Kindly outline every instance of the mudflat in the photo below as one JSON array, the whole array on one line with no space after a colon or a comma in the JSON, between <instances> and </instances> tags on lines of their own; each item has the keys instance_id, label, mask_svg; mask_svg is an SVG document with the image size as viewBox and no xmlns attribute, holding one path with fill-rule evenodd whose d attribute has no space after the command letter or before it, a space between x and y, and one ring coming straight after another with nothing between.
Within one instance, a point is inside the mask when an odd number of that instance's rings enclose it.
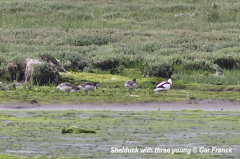
<instances>
[{"instance_id":1,"label":"mudflat","mask_svg":"<svg viewBox=\"0 0 240 159\"><path fill-rule=\"evenodd\" d=\"M1 117L1 147L0 158L9 158L9 155L16 155L30 158L40 156L44 159L49 157L92 158L238 158L240 150L239 143L239 119L240 101L236 100L191 99L183 102L165 102L161 101L157 102L115 103L97 104L93 103L75 104L41 104L33 101L30 103L0 103ZM63 134L62 130L72 126L80 128L92 129L97 133Z\"/></svg>"},{"instance_id":2,"label":"mudflat","mask_svg":"<svg viewBox=\"0 0 240 159\"><path fill-rule=\"evenodd\" d=\"M192 110L215 111L240 111L240 101L236 100L232 100L226 99L222 100L208 99L192 99L182 102L146 102L124 103L114 103L98 104L94 103L68 104L50 104L28 103L0 103L0 110L54 110L102 110L123 111L155 111L159 110L164 111L169 111Z\"/></svg>"}]
</instances>

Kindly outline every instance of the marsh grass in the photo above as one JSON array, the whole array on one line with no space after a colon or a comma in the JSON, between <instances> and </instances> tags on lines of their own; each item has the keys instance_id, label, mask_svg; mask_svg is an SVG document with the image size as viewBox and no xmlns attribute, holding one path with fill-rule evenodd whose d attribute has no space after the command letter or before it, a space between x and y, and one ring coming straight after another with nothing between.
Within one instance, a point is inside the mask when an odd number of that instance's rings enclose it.
<instances>
[{"instance_id":1,"label":"marsh grass","mask_svg":"<svg viewBox=\"0 0 240 159\"><path fill-rule=\"evenodd\" d=\"M219 85L239 85L240 83L239 70L224 70L223 72L223 76L215 76L214 74L215 72L197 71L196 69L195 71L191 71L187 73L180 73L175 75L174 78L178 80L186 81L190 82L199 83Z\"/></svg>"},{"instance_id":2,"label":"marsh grass","mask_svg":"<svg viewBox=\"0 0 240 159\"><path fill-rule=\"evenodd\" d=\"M88 81L92 82L96 81L102 84L102 88L122 88L124 82L136 77L139 81L139 88L143 88L148 92L159 82L166 79L165 75L167 71L174 69L176 74L174 89L192 89L207 90L206 87L212 90L238 90L240 58L239 53L240 49L239 36L239 7L240 3L236 1L221 0L207 1L179 1L175 0L169 1L142 1L137 2L132 0L128 1L107 1L103 0L97 1L49 1L45 0L39 1L32 1L18 0L6 1L0 0L1 24L0 30L1 38L0 50L1 56L1 69L0 80L6 82L9 80L8 75L4 68L9 62L29 57L34 58L40 58L40 54L48 54L59 59L68 71L73 72L82 71L86 73L107 74L103 75L84 74L87 77L70 75L62 80L77 84ZM223 70L224 78L220 78L212 77L215 65ZM165 78L152 77L148 79L141 79L141 76L149 74L151 76L159 76ZM109 80L110 74L119 75L117 80ZM37 90L41 92L46 87L41 88L36 86ZM209 76L204 76L204 72L209 72ZM130 71L130 69L136 69L137 71ZM216 87L217 84L222 86Z\"/></svg>"}]
</instances>

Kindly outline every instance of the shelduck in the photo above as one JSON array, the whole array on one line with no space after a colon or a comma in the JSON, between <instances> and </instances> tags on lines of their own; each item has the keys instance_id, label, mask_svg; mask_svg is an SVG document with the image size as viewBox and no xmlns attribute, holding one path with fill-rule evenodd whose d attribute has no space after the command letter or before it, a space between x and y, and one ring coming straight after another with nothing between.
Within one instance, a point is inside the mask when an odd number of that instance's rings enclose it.
<instances>
[{"instance_id":1,"label":"shelduck","mask_svg":"<svg viewBox=\"0 0 240 159\"><path fill-rule=\"evenodd\" d=\"M97 89L97 85L99 84L95 83L91 84L91 83L86 82L81 84L77 87L86 92L86 95L88 95L88 91L95 91Z\"/></svg>"},{"instance_id":2,"label":"shelduck","mask_svg":"<svg viewBox=\"0 0 240 159\"><path fill-rule=\"evenodd\" d=\"M71 93L78 91L79 91L79 88L78 87L74 87L72 84L65 82L67 83L62 83L57 86L57 89L60 89L62 92L62 96L64 92L65 92L69 93L67 94L68 96L70 92Z\"/></svg>"},{"instance_id":3,"label":"shelduck","mask_svg":"<svg viewBox=\"0 0 240 159\"><path fill-rule=\"evenodd\" d=\"M130 91L134 89L137 88L137 84L136 79L134 79L130 81L126 81L124 86L129 89L130 95L132 92Z\"/></svg>"},{"instance_id":4,"label":"shelduck","mask_svg":"<svg viewBox=\"0 0 240 159\"><path fill-rule=\"evenodd\" d=\"M159 96L160 94L161 96L160 91L165 91L165 97L167 93L167 91L171 89L172 85L171 75L173 75L173 72L169 72L168 75L169 79L168 77L168 81L164 81L160 83L158 83L155 87L153 91L157 92L158 90L159 92Z\"/></svg>"}]
</instances>

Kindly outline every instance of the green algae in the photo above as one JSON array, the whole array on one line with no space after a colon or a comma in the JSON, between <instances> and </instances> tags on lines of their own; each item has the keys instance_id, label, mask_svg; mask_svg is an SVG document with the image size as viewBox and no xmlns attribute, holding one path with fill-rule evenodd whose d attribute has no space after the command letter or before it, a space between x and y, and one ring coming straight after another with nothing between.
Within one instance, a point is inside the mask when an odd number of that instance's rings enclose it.
<instances>
[{"instance_id":1,"label":"green algae","mask_svg":"<svg viewBox=\"0 0 240 159\"><path fill-rule=\"evenodd\" d=\"M140 157L149 158L233 158L239 155L239 122L240 120L238 112L228 112L224 111L218 112L207 112L198 110L194 111L171 111L173 112L157 111L132 112L104 111L77 111L69 110L67 111L2 111L0 117L1 125L0 123L1 136L0 157L8 154L29 157L45 156L49 158L58 158L62 156L66 157L87 158L94 154L95 158L117 158L115 157L136 158ZM221 148L232 147L235 151L231 154L194 153L188 154L184 153L174 154L139 153L135 154L131 153L110 153L111 146L119 148L126 147L133 148L137 147L142 148L149 147L154 148L158 147L162 148L167 147L171 148L204 147L217 147ZM62 130L68 128L73 128L72 124L76 128L85 128L96 131L96 133L66 133L62 134Z\"/></svg>"},{"instance_id":2,"label":"green algae","mask_svg":"<svg viewBox=\"0 0 240 159\"><path fill-rule=\"evenodd\" d=\"M69 133L79 134L82 133L96 133L96 131L94 130L83 128L79 128L75 126L72 126L65 129L62 129L62 134Z\"/></svg>"}]
</instances>

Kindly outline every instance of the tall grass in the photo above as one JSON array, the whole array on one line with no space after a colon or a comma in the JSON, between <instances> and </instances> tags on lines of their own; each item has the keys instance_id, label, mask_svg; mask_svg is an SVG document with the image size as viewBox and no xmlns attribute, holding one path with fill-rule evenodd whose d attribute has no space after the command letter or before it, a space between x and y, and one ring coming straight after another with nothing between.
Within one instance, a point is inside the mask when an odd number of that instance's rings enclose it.
<instances>
[{"instance_id":1,"label":"tall grass","mask_svg":"<svg viewBox=\"0 0 240 159\"><path fill-rule=\"evenodd\" d=\"M179 80L191 82L198 83L200 83L205 84L203 83L218 85L240 85L240 83L239 70L227 70L223 71L223 75L225 76L216 76L215 77L214 72L207 72L196 70L195 71L187 72L189 73L180 72L174 75L174 79Z\"/></svg>"},{"instance_id":2,"label":"tall grass","mask_svg":"<svg viewBox=\"0 0 240 159\"><path fill-rule=\"evenodd\" d=\"M233 70L238 71L240 62L239 51L240 53L240 30L239 24L240 16L239 12L240 2L227 0L197 1L193 0L151 1L119 1L115 0L83 1L71 0L73 1L53 0L32 1L18 0L6 1L0 0L1 22L0 32L1 36L0 52L3 58L7 61L11 61L21 55L34 58L39 58L38 54L48 53L61 60L68 70L79 70L92 71L95 69L118 69L122 74L123 68L138 68L142 70L142 74L162 75L161 70L166 71L173 68L175 69L175 73L184 75L190 72L192 76L203 71L213 72L213 66L218 66L226 72ZM195 80L199 82L210 81L202 79L196 75ZM191 77L182 79L184 80L194 81ZM230 73L229 78L234 74ZM62 57L64 53L66 58ZM84 65L81 61L86 62ZM228 83L232 81L221 83Z\"/></svg>"},{"instance_id":3,"label":"tall grass","mask_svg":"<svg viewBox=\"0 0 240 159\"><path fill-rule=\"evenodd\" d=\"M142 1L138 2L134 1L123 1L119 2L116 0L110 2L105 0L97 1L49 1L45 0L41 1L32 1L28 3L24 0L19 0L5 1L1 0L0 2L3 13L3 17L4 26L31 27L49 27L60 26L66 28L80 28L97 29L101 28L134 29L158 29L159 27L162 29L179 29L208 30L217 26L218 25L213 23L221 23L225 24L228 22L232 22L227 25L236 25L239 19L238 8L240 2L233 2L228 0L198 1L179 1L175 0L171 1L160 1L155 0L150 2L146 1ZM221 26L227 28L226 24ZM216 28L220 30L224 28Z\"/></svg>"}]
</instances>

